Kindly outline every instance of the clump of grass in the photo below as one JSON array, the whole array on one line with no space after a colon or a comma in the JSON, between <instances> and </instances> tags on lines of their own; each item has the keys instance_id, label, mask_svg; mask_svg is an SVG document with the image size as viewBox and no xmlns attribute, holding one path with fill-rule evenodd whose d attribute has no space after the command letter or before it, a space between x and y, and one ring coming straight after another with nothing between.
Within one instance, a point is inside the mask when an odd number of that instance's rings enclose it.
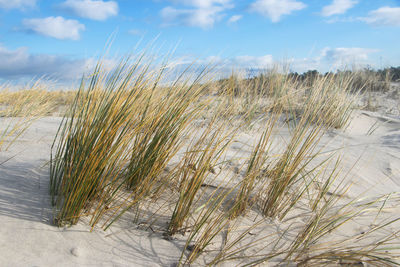
<instances>
[{"instance_id":1,"label":"clump of grass","mask_svg":"<svg viewBox=\"0 0 400 267\"><path fill-rule=\"evenodd\" d=\"M208 201L199 208L199 212L184 246L178 266L189 265L193 263L201 254L205 252L206 248L211 245L215 238L217 238L222 231L228 227L231 220L230 216L230 212L223 212L223 205L234 189L234 187L228 190L219 190L223 187L220 184L209 197ZM186 250L189 250L189 254L185 257Z\"/></svg>"},{"instance_id":2,"label":"clump of grass","mask_svg":"<svg viewBox=\"0 0 400 267\"><path fill-rule=\"evenodd\" d=\"M169 220L165 232L170 236L184 230L183 234L189 233L178 265L192 264L221 237L221 248L213 251L217 255L209 264L217 264L225 261L243 259L243 255L249 255L248 265L258 264L280 256L284 262L308 265L346 260L357 260L375 263L390 263L379 250L397 237L393 235L382 238L377 246L368 243L364 248L360 246L347 246L335 240L329 253L325 240L330 233L361 214L365 209L353 210L355 201L342 206L338 205L340 198L339 186L333 193L329 190L338 177L339 160L325 180L319 177L329 172L319 170L327 160L316 160L320 153L318 145L327 127L345 127L351 112L351 103L346 96L350 80L336 76L315 77L303 84L285 74L273 73L257 82L259 88L250 87L249 83L233 76L227 80L215 103L206 95L209 84L199 83L204 73L199 74L192 83L181 78L167 86L161 86L166 68L165 64L153 71L152 65L143 61L144 55L140 55L132 65L129 59L123 60L115 70L108 74L103 72L100 62L88 81L82 80L81 86L59 129L52 149L50 173L51 193L56 210L54 221L57 225L75 224L82 216L91 215L90 223L92 227L101 222L102 228L106 229L123 216L132 214L128 212L136 207L138 217L140 205L146 200L157 202L167 188L176 195L168 198ZM251 121L257 111L261 117L269 116L263 133L250 154L244 177L240 183L233 184L234 177L224 177L214 191L201 190L213 166L219 163L236 130L247 123L226 134L225 123L238 115L234 106L237 102L243 104L240 115ZM263 224L267 218L263 218L231 238L231 226L239 222L240 218L255 202L259 204L262 216L282 219L299 204L304 204L304 199L310 202L303 207L308 210L303 228L291 239L291 243L280 246L286 232L291 231L290 225L276 240L272 250L250 254L248 248L258 247L272 234L264 235L254 241L247 242L247 237L253 229ZM289 124L290 137L282 153L274 155L275 161L269 155L272 134L281 113L291 116ZM192 123L202 116L207 126L199 136L193 134ZM162 175L166 167L177 156L178 163L172 172ZM195 136L182 155L179 154L189 136ZM206 114L209 110L215 110L209 122ZM393 220L380 226L384 227L397 221ZM374 202L370 202L362 207L370 207ZM246 247L239 247L246 240ZM260 102L250 103L252 98ZM222 118L228 121L217 122Z\"/></svg>"},{"instance_id":3,"label":"clump of grass","mask_svg":"<svg viewBox=\"0 0 400 267\"><path fill-rule=\"evenodd\" d=\"M6 149L29 128L32 123L39 118L45 115L47 110L51 109L51 105L49 103L48 98L45 94L45 85L39 80L26 89L13 91L8 90L10 86L3 85L0 91L0 115L7 124L0 132L0 149ZM8 146L4 145L8 142Z\"/></svg>"},{"instance_id":4,"label":"clump of grass","mask_svg":"<svg viewBox=\"0 0 400 267\"><path fill-rule=\"evenodd\" d=\"M176 233L180 229L191 210L196 197L208 174L217 163L230 142L231 138L223 134L224 130L223 125L213 129L215 121L215 116L214 118L202 134L194 143L193 145L189 146L182 160L177 173L179 183L178 187L179 193L179 197L177 201L169 224L168 231L171 235Z\"/></svg>"},{"instance_id":5,"label":"clump of grass","mask_svg":"<svg viewBox=\"0 0 400 267\"><path fill-rule=\"evenodd\" d=\"M189 124L197 117L199 113L205 106L203 102L208 100L199 100L199 95L203 88L202 86L197 86L198 81L203 77L204 73L200 73L192 83L185 81L180 85L176 82L163 94L155 88L154 94L162 94L159 98L149 99L151 103L148 103L139 110L139 125L143 125L142 130L135 133L132 147L130 150L131 155L127 166L124 170L123 177L120 184L111 189L110 194L112 196L106 204L113 211L103 226L107 228L127 211L132 207L139 205L142 200L151 195L155 196L160 194L174 179L170 175L168 179L160 179L160 175L169 162L177 153L181 149L183 139L190 134ZM122 185L126 185L130 193L126 193L120 190ZM147 108L154 106L153 111ZM119 200L114 202L115 198Z\"/></svg>"},{"instance_id":6,"label":"clump of grass","mask_svg":"<svg viewBox=\"0 0 400 267\"><path fill-rule=\"evenodd\" d=\"M297 190L296 187L306 189L309 182L306 182L305 177L310 173L306 169L319 155L318 145L327 128L334 127L345 127L350 117L352 109L352 101L347 98L347 92L351 79L338 81L327 76L320 78L315 78L312 85L313 86L307 94L302 113L298 114L295 108L289 109L289 128L293 127L288 145L277 161L267 170L266 177L266 187L260 192L261 208L265 216L272 217L279 216L281 220L293 206L301 197L305 190ZM317 166L323 164L322 160Z\"/></svg>"},{"instance_id":7,"label":"clump of grass","mask_svg":"<svg viewBox=\"0 0 400 267\"><path fill-rule=\"evenodd\" d=\"M96 201L100 201L106 197L104 188L115 180L121 171L120 163L126 156L126 148L131 140L130 132L132 131L131 123L132 115L135 111L135 103L139 98L140 86L130 90L133 83L134 74L139 69L140 57L136 63L128 68L128 60L122 61L112 74L107 76L102 72L101 63L97 65L87 87L83 79L76 97L68 113L69 118L65 116L61 124L53 145L51 158L50 177L50 187L53 203L58 210L54 220L57 225L72 224L76 223L84 210L89 211ZM137 79L137 84L141 81Z\"/></svg>"},{"instance_id":8,"label":"clump of grass","mask_svg":"<svg viewBox=\"0 0 400 267\"><path fill-rule=\"evenodd\" d=\"M396 255L396 251L400 248L398 245L399 238L398 236L399 232L388 234L378 234L376 232L399 221L400 218L384 221L373 227L368 231L344 240L339 238L333 241L323 242L322 239L327 238L330 234L350 221L354 220L363 213L368 212L374 205L387 202L385 197L364 203L359 204L354 200L342 205L336 203L341 199L331 195L317 210L309 219L305 226L298 234L290 246L289 251L285 258L286 261L292 261L296 262L301 266L310 266L317 264L321 264L349 262L352 264L361 263L368 263L374 266L389 266L400 265L392 257ZM375 238L371 239L372 234L377 234ZM378 216L382 208L377 213Z\"/></svg>"},{"instance_id":9,"label":"clump of grass","mask_svg":"<svg viewBox=\"0 0 400 267\"><path fill-rule=\"evenodd\" d=\"M315 79L313 83L306 103L310 101L314 105L306 105L306 109L303 113L310 117L310 119L316 122L321 123L328 128L345 128L347 125L354 107L354 103L358 93L358 91L352 90L352 86L354 77L353 75L329 75Z\"/></svg>"},{"instance_id":10,"label":"clump of grass","mask_svg":"<svg viewBox=\"0 0 400 267\"><path fill-rule=\"evenodd\" d=\"M0 130L0 150L7 150L7 149L11 144L15 142L17 138L23 134L29 126L31 122L30 120L23 119L19 119L17 118L7 122L4 128ZM7 146L5 145L8 144Z\"/></svg>"},{"instance_id":11,"label":"clump of grass","mask_svg":"<svg viewBox=\"0 0 400 267\"><path fill-rule=\"evenodd\" d=\"M355 89L355 81L358 74L355 72L339 72L336 74L316 75L310 75L303 79L286 71L287 68L282 68L276 67L271 70L254 77L246 79L240 79L238 75L233 74L228 78L214 83L217 88L217 95L222 97L226 102L226 108L230 110L229 115L244 114L244 118L248 120L252 120L256 114L262 114L273 110L286 113L295 119L302 114L316 118L328 128L343 128L346 126L351 114L354 105L354 101L361 89ZM314 106L307 110L304 109L309 101L315 101Z\"/></svg>"},{"instance_id":12,"label":"clump of grass","mask_svg":"<svg viewBox=\"0 0 400 267\"><path fill-rule=\"evenodd\" d=\"M160 86L167 68L165 63L154 70L154 66L144 61L144 55L140 55L132 65L129 58L124 60L109 74L104 73L99 62L86 87L84 80L72 105L63 120L53 146L55 153L51 160L51 179L50 184L53 201L57 208L55 223L59 225L68 224L75 224L82 215L92 215L90 222L93 228L106 214L108 217L102 226L107 228L123 214L153 192L157 184L159 190L165 182L159 180L159 175L172 157L179 151L182 139L189 124L202 108L202 104L197 101L203 87L194 85L204 76L205 72L200 73L192 82L179 80L183 75L170 86Z\"/></svg>"},{"instance_id":13,"label":"clump of grass","mask_svg":"<svg viewBox=\"0 0 400 267\"><path fill-rule=\"evenodd\" d=\"M226 105L228 109L231 109L230 115L239 114L243 114L245 119L250 120L255 117L256 114L271 112L272 109L281 111L287 108L289 98L293 98L296 97L296 90L298 86L298 81L287 75L285 69L280 73L278 65L272 69L263 73L258 76L246 79L240 79L238 75L233 73L228 79L222 80L216 84L219 88L218 95L222 96L228 100Z\"/></svg>"},{"instance_id":14,"label":"clump of grass","mask_svg":"<svg viewBox=\"0 0 400 267\"><path fill-rule=\"evenodd\" d=\"M353 89L362 91L367 93L372 92L386 92L390 90L390 83L392 79L393 74L389 70L384 73L380 73L367 69L363 69L359 70L345 71L340 75L354 76L352 84Z\"/></svg>"},{"instance_id":15,"label":"clump of grass","mask_svg":"<svg viewBox=\"0 0 400 267\"><path fill-rule=\"evenodd\" d=\"M260 207L264 215L270 217L278 216L282 219L298 200L305 191L301 189L305 181L305 177L308 173L306 169L317 156L320 152L316 148L324 132L322 125L312 126L305 115L300 121L293 131L290 141L285 150L277 160L268 170L265 175L265 179L266 186L260 192Z\"/></svg>"},{"instance_id":16,"label":"clump of grass","mask_svg":"<svg viewBox=\"0 0 400 267\"><path fill-rule=\"evenodd\" d=\"M348 223L358 220L360 216L368 216L368 218L378 217L388 203L390 195L367 201L360 199L343 202L342 197L350 186L339 184L333 185L340 173L338 159L332 169L328 171L328 165L324 166L322 171L317 171L316 175L328 174L328 177L318 177L325 180L322 187L318 187L314 205L310 206L310 212L302 215L308 220L301 226L298 232L291 222L281 233L261 233L254 238L249 238L249 233L258 229L262 231L264 220L260 220L249 226L231 231L239 232L226 240L223 247L208 264L215 265L230 261L235 261L235 265L255 266L272 261L276 264L296 264L300 266L324 266L332 264L369 264L373 266L398 266L400 257L399 231L390 232L389 227L395 227L400 218L394 218L384 219L379 222L375 219L370 229L361 233L345 237L333 236ZM298 233L293 236L293 232Z\"/></svg>"},{"instance_id":17,"label":"clump of grass","mask_svg":"<svg viewBox=\"0 0 400 267\"><path fill-rule=\"evenodd\" d=\"M22 117L18 118L11 118L5 122L6 124L4 128L0 130L0 151L3 150L7 150L24 132L28 129L35 119L38 119L38 117Z\"/></svg>"},{"instance_id":18,"label":"clump of grass","mask_svg":"<svg viewBox=\"0 0 400 267\"><path fill-rule=\"evenodd\" d=\"M225 255L219 254L219 257L215 258L215 262L219 262L231 260L244 260L246 266L256 266L265 262L269 262L279 257L279 262L283 264L295 264L298 266L333 266L339 265L362 266L366 264L373 266L399 266L399 233L398 231L390 234L386 233L377 233L378 229L384 232L388 231L388 226L393 225L400 220L399 218L388 221L383 221L379 226L373 227L370 231L354 235L345 239L341 238L336 238L336 240L329 240L331 235L351 220L356 220L357 216L369 208L365 205L360 209L355 210L353 205L350 210L342 207L333 210L337 213L333 215L332 210L324 214L318 213L310 217L308 222L295 238L288 248L283 243L278 250L251 255L245 260L240 254L245 252L246 248L238 249L225 252ZM263 238L248 244L248 247L262 246ZM280 237L278 241L284 240L284 237ZM255 257L257 260L250 260ZM276 243L273 247L278 247Z\"/></svg>"},{"instance_id":19,"label":"clump of grass","mask_svg":"<svg viewBox=\"0 0 400 267\"><path fill-rule=\"evenodd\" d=\"M60 111L65 107L71 104L76 92L72 91L57 91L52 89L51 83L41 80L36 80L30 85L20 88L15 88L11 90L11 86L4 85L0 93L0 104L3 106L0 112L0 116L5 117L22 117L43 116L52 115L55 111Z\"/></svg>"},{"instance_id":20,"label":"clump of grass","mask_svg":"<svg viewBox=\"0 0 400 267\"><path fill-rule=\"evenodd\" d=\"M159 88L154 87L146 105L141 112L138 123L144 126L143 131L135 135L131 157L127 169L126 176L128 177L127 182L128 189L141 191L142 190L147 191L147 188L137 189L142 185L150 185L152 180L159 175L169 161L179 150L181 143L181 137L192 120L202 108L201 104L195 107L189 107L191 103L196 102L201 88L196 88L192 85L188 86L184 85L180 87L174 87L168 88L165 95L161 94ZM159 94L158 98L153 98L153 94Z\"/></svg>"},{"instance_id":21,"label":"clump of grass","mask_svg":"<svg viewBox=\"0 0 400 267\"><path fill-rule=\"evenodd\" d=\"M266 124L266 128L263 132L252 152L250 156L249 162L247 166L245 174L240 184L240 187L237 194L234 205L235 209L233 209L231 215L233 218L238 216L244 214L249 205L251 205L255 202L252 195L257 183L265 172L266 168L267 168L266 164L269 156L268 154L271 144L271 137L278 118L278 117L275 113L271 113L271 115Z\"/></svg>"}]
</instances>

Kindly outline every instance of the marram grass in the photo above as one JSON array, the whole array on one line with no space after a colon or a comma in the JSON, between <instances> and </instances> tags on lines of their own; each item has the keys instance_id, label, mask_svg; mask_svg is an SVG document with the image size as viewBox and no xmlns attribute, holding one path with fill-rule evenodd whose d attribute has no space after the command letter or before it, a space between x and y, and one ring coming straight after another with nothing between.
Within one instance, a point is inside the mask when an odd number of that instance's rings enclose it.
<instances>
[{"instance_id":1,"label":"marram grass","mask_svg":"<svg viewBox=\"0 0 400 267\"><path fill-rule=\"evenodd\" d=\"M104 72L100 62L88 80L84 79L61 124L52 148L50 171L50 189L55 210L54 223L60 226L74 224L82 217L88 217L91 227L98 225L106 230L124 216L132 216L132 210L136 209L135 216L139 216L141 204L148 202L161 202L162 196L171 193L165 204L168 221L164 227L166 237L182 233L186 239L178 265L194 264L203 255L210 266L232 261L252 266L278 258L284 263L306 266L347 261L368 263L378 266L394 266L397 262L384 256L381 250L398 240L397 233L384 236L374 245L366 238L364 247L342 242L330 243L324 239L376 203L382 203L381 199L357 206L355 200L343 205L337 194L341 188L332 186L339 178L340 160L336 161L332 171L325 170L328 160L321 157L320 141L328 128L342 128L347 125L353 106L353 99L348 98L353 76L326 76L304 81L273 71L265 76L242 80L235 76L219 83L203 80L204 71L192 80L184 80L184 73L173 83L163 84L167 65L158 66L146 60L145 54L134 59L126 58L111 72ZM266 119L265 128L241 167L244 173L222 178L222 182L215 186L206 183L211 175L218 177L221 173L215 173L214 166L224 166L226 152L238 132L258 119ZM307 211L306 220L288 242L285 235L291 231L290 227L275 235L277 239L273 242L265 243L275 234L271 233L250 240L253 231L273 218L283 222L302 204ZM271 154L271 144L277 145L273 135L284 116L289 128L288 142L279 143L282 152ZM240 220L250 212L259 218L246 227L240 226ZM380 223L371 235L398 220ZM200 120L205 125L198 134L196 125ZM168 166L173 162L172 172Z\"/></svg>"},{"instance_id":2,"label":"marram grass","mask_svg":"<svg viewBox=\"0 0 400 267\"><path fill-rule=\"evenodd\" d=\"M159 71L150 71L150 63L144 62L142 54L132 63L129 58L122 61L113 72L107 74L102 69L100 61L86 85L84 79L76 97L61 125L53 146L53 152L51 160L51 179L50 183L51 193L56 209L55 223L59 225L76 223L81 215L92 215L91 226L95 226L103 216L109 214L106 227L127 210L149 195L152 189L158 184L157 177L169 161L180 148L181 136L188 124L201 108L202 104L193 108L189 105L197 100L201 87L176 85L167 89L157 86L163 77L165 66L161 66ZM128 189L131 193L125 193L124 188Z\"/></svg>"}]
</instances>

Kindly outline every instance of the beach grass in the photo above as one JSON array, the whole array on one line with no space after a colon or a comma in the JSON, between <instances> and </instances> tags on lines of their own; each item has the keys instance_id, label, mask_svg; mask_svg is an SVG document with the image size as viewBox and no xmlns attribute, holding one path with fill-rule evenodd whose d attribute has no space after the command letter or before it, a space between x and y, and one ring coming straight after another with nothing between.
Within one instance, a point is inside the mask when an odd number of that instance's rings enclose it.
<instances>
[{"instance_id":1,"label":"beach grass","mask_svg":"<svg viewBox=\"0 0 400 267\"><path fill-rule=\"evenodd\" d=\"M300 266L317 266L321 264L366 263L378 266L396 266L398 233L385 230L398 222L397 218L373 221L376 225L365 234L351 236L349 240L362 240L358 245L333 236L334 233L365 213L377 212L376 219L385 208L388 196L362 203L359 199L344 200L347 185L340 170L341 160L334 160L336 151L326 153L321 141L328 131L341 131L348 125L360 91L354 84L361 84L357 73L345 72L332 75L317 75L303 79L275 69L255 77L244 79L235 74L215 82L206 68L194 74L188 68L173 81L169 80L168 62L155 62L144 53L134 57L125 57L112 71L105 71L101 59L90 75L82 79L79 89L73 92L49 91L38 85L16 93L5 89L0 92L0 104L4 106L1 116L31 119L60 112L63 118L53 144L50 163L50 193L54 210L53 223L58 226L76 225L81 219L92 228L108 229L123 218L136 222L140 217L141 207L148 203L157 203L160 208L152 212L155 218L162 211L166 221L162 227L165 235L174 238L181 235L182 253L177 265L187 265L195 263L201 258L211 265L230 261L250 266L268 262L296 263ZM242 153L236 172L227 172L229 162L236 160L229 153L231 147L245 131L256 133L247 153ZM22 134L28 124L17 124L5 130L2 140ZM279 138L279 133L283 128L287 133L286 138ZM272 231L277 224L283 227L284 231ZM297 216L302 216L302 222L290 221ZM255 239L252 232L261 230ZM157 220L148 219L149 224Z\"/></svg>"}]
</instances>

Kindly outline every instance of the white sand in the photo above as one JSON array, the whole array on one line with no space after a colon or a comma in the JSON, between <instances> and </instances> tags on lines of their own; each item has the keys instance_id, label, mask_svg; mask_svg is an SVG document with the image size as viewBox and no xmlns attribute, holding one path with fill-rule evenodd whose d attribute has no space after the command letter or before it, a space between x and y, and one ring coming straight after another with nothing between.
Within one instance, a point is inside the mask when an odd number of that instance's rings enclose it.
<instances>
[{"instance_id":1,"label":"white sand","mask_svg":"<svg viewBox=\"0 0 400 267\"><path fill-rule=\"evenodd\" d=\"M5 162L0 167L0 266L171 266L176 263L181 251L180 243L164 240L159 232L139 230L134 225L127 227L128 223L118 225L106 232L96 229L91 233L89 227L82 223L70 228L57 228L51 224L52 208L49 202L48 185L48 163L51 145L61 118L50 117L41 119L33 124L23 136L7 151L0 151L0 160ZM348 194L349 198L363 194L368 197L379 196L383 194L400 192L400 118L388 117L373 112L357 111L347 131L333 130L323 138L321 145L325 145L325 151L341 148L340 153L344 155L341 166L351 172L346 178L354 184ZM251 145L255 144L258 133L250 132L241 134L238 138L240 142L234 143L228 152L228 155L244 158L251 150ZM229 172L238 171L239 164L233 160ZM357 231L364 228L354 226L348 231ZM285 130L280 133L285 138ZM393 210L394 214L400 212Z\"/></svg>"}]
</instances>

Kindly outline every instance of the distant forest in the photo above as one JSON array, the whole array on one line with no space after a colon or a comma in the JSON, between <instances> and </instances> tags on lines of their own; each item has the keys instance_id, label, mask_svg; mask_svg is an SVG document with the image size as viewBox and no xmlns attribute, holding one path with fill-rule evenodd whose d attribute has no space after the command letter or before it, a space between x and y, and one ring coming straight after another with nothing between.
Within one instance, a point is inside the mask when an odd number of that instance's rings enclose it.
<instances>
[{"instance_id":1,"label":"distant forest","mask_svg":"<svg viewBox=\"0 0 400 267\"><path fill-rule=\"evenodd\" d=\"M357 71L358 72L365 75L376 78L381 81L383 81L400 82L400 66L396 67L393 67L376 70L367 68ZM312 79L319 76L335 75L342 74L349 74L355 72L353 71L338 71L334 73L332 72L327 72L324 74L320 73L316 70L310 70L301 74L300 74L296 72L292 72L288 75L290 76L297 79L302 80L307 80Z\"/></svg>"},{"instance_id":2,"label":"distant forest","mask_svg":"<svg viewBox=\"0 0 400 267\"><path fill-rule=\"evenodd\" d=\"M236 88L235 91L239 92L241 87L252 88L258 88L257 91L264 91L263 87L271 86L278 81L290 81L293 87L300 86L313 87L316 82L320 81L325 77L331 80L340 82L344 78L351 83L352 90L356 91L375 91L388 92L392 89L391 82L400 82L400 66L398 67L391 67L378 70L367 68L356 70L350 70L321 73L316 70L310 70L301 74L295 72L291 72L284 74L275 70L263 71L258 71L259 73L241 81L233 74L229 77L217 81L217 86L222 88L228 84L235 84Z\"/></svg>"}]
</instances>

